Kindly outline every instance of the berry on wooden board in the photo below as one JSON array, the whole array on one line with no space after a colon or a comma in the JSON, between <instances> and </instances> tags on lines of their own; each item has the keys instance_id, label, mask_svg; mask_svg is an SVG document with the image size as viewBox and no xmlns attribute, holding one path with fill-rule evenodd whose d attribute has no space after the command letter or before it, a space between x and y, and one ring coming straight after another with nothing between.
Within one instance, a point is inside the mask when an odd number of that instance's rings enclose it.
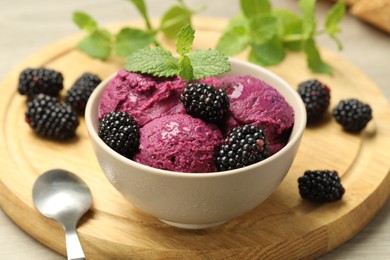
<instances>
[{"instance_id":1,"label":"berry on wooden board","mask_svg":"<svg viewBox=\"0 0 390 260\"><path fill-rule=\"evenodd\" d=\"M332 113L337 123L339 123L346 131L353 132L358 132L364 129L368 123L372 118L372 110L370 106L356 99L353 98L349 99L341 100L335 108L334 108Z\"/></svg>"},{"instance_id":2,"label":"berry on wooden board","mask_svg":"<svg viewBox=\"0 0 390 260\"><path fill-rule=\"evenodd\" d=\"M331 170L308 170L304 172L304 175L298 178L299 192L302 198L312 201L319 202L330 202L340 200L343 196L345 192L345 189L341 183L341 181L337 171Z\"/></svg>"},{"instance_id":3,"label":"berry on wooden board","mask_svg":"<svg viewBox=\"0 0 390 260\"><path fill-rule=\"evenodd\" d=\"M58 98L43 94L38 94L35 98L28 102L27 112L25 114L25 120L36 133L44 137L61 140L67 139L73 137L78 126L79 122L77 115L74 111L71 106L59 102Z\"/></svg>"},{"instance_id":4,"label":"berry on wooden board","mask_svg":"<svg viewBox=\"0 0 390 260\"><path fill-rule=\"evenodd\" d=\"M26 68L19 74L18 91L21 95L25 95L31 98L40 93L46 94L52 96L58 96L60 92L63 88L63 77L62 73L51 69L41 67L39 68Z\"/></svg>"},{"instance_id":5,"label":"berry on wooden board","mask_svg":"<svg viewBox=\"0 0 390 260\"><path fill-rule=\"evenodd\" d=\"M315 79L311 79L300 83L298 86L298 93L301 97L306 109L307 115L307 122L310 123L316 122L320 120L327 110L329 106L330 102L330 90L328 86Z\"/></svg>"},{"instance_id":6,"label":"berry on wooden board","mask_svg":"<svg viewBox=\"0 0 390 260\"><path fill-rule=\"evenodd\" d=\"M70 105L80 114L84 113L87 101L88 101L89 97L95 88L100 84L102 80L97 75L90 73L86 72L80 76L66 93L65 98L65 102Z\"/></svg>"}]
</instances>

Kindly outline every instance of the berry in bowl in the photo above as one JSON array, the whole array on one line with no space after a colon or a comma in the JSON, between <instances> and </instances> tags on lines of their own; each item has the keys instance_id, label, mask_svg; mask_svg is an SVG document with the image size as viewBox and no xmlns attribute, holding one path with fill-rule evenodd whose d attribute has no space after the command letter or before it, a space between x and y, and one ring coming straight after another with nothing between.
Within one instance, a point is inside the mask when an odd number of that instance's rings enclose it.
<instances>
[{"instance_id":1,"label":"berry in bowl","mask_svg":"<svg viewBox=\"0 0 390 260\"><path fill-rule=\"evenodd\" d=\"M94 91L88 101L85 116L87 128L94 151L104 174L113 186L131 203L140 210L152 215L164 222L177 227L195 229L217 226L246 213L258 206L276 189L288 172L298 150L306 122L306 112L302 100L295 90L282 79L270 71L247 62L229 59L231 70L216 77L209 77L192 81L188 83L178 76L166 77L157 77L129 71L122 69L102 82Z\"/></svg>"}]
</instances>

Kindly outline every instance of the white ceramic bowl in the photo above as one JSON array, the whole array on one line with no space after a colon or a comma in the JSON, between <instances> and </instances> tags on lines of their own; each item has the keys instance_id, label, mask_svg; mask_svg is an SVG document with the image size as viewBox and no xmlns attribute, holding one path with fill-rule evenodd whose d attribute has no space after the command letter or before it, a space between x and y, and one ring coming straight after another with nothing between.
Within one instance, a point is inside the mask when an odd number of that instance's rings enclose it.
<instances>
[{"instance_id":1,"label":"white ceramic bowl","mask_svg":"<svg viewBox=\"0 0 390 260\"><path fill-rule=\"evenodd\" d=\"M102 170L109 181L129 202L139 209L156 217L165 223L179 227L197 229L216 226L247 213L256 207L268 197L279 185L289 170L299 147L301 139L306 123L306 115L305 108L295 89L278 76L268 70L252 64L231 59L231 71L227 75L250 75L260 78L278 90L292 107L295 114L294 126L289 140L286 146L274 155L258 163L242 168L230 171L200 174L173 172L154 168L142 165L120 155L107 146L98 136L98 108L102 93L112 78L112 76L103 81L92 94L86 107L85 118L87 127L92 145Z\"/></svg>"}]
</instances>

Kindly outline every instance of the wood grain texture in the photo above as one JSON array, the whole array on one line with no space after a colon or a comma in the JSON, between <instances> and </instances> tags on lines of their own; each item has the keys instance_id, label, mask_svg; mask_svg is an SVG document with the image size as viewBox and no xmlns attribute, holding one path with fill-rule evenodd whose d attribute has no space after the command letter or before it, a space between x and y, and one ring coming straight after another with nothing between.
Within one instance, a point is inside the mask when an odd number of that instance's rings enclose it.
<instances>
[{"instance_id":1,"label":"wood grain texture","mask_svg":"<svg viewBox=\"0 0 390 260\"><path fill-rule=\"evenodd\" d=\"M0 84L3 94L0 98L0 158L2 167L0 187L0 202L3 209L21 228L42 243L62 254L66 254L63 229L58 224L40 215L33 207L31 196L32 186L39 174L52 168L64 168L74 172L84 179L90 187L93 194L93 209L87 213L80 223L78 230L86 256L90 259L113 259L122 258L145 259L178 259L186 257L196 259L210 258L214 259L233 258L243 259L264 258L313 258L326 253L349 239L367 224L388 198L390 189L389 168L390 156L387 150L390 145L390 116L388 103L373 82L355 67L332 52L322 50L325 58L334 68L334 76L314 75L307 69L304 57L298 53L289 55L283 63L270 69L283 77L293 86L306 79L315 77L328 84L332 92L331 108L342 98L355 97L371 104L375 118L361 134L350 134L343 131L329 115L317 125L306 129L298 155L287 177L271 197L251 212L220 227L195 231L173 228L137 210L122 197L106 180L98 165L89 142L83 118L77 132L77 139L61 143L45 140L35 135L23 120L27 100L16 92L17 79L21 70L28 66L35 67L43 65L62 71L65 78L65 87L69 88L75 79L85 71L95 72L103 78L113 73L123 64L124 60L112 58L105 62L91 59L80 52L75 46L81 35L76 35L50 46L28 59L6 77ZM342 176L342 182L346 189L346 193L342 201L323 205L310 203L300 199L297 188L297 179L305 169L325 169L337 169ZM226 24L225 20L197 19L194 25L197 30L196 48L213 47ZM173 50L173 42L164 41L164 45Z\"/></svg>"}]
</instances>

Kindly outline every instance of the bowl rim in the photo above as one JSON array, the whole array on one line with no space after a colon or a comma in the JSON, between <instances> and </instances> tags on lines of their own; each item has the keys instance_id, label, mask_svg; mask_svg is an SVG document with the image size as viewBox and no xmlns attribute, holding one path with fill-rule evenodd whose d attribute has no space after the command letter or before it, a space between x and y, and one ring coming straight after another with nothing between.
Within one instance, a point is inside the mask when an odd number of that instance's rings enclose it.
<instances>
[{"instance_id":1,"label":"bowl rim","mask_svg":"<svg viewBox=\"0 0 390 260\"><path fill-rule=\"evenodd\" d=\"M95 112L97 116L98 114L97 110L93 111L94 107L98 108L101 96L104 90L115 76L117 72L112 74L101 82L95 89L88 100L85 111L85 120L88 133L90 138L94 139L99 147L104 150L116 159L125 164L130 164L131 166L150 173L160 175L183 178L212 178L238 174L244 171L250 170L252 169L268 163L288 152L289 148L298 142L303 134L306 126L306 112L305 107L301 98L295 89L281 77L275 73L261 66L245 61L241 61L233 58L229 58L229 63L241 66L248 66L253 69L272 78L277 81L281 85L290 87L287 89L297 102L297 109L294 109L294 122L292 132L293 133L294 129L298 128L294 136L291 135L286 145L276 153L261 161L251 165L232 170L200 173L193 173L181 172L159 169L136 162L118 153L111 148L98 136L98 132L94 125L92 117ZM301 120L297 120L296 114L301 113Z\"/></svg>"}]
</instances>

